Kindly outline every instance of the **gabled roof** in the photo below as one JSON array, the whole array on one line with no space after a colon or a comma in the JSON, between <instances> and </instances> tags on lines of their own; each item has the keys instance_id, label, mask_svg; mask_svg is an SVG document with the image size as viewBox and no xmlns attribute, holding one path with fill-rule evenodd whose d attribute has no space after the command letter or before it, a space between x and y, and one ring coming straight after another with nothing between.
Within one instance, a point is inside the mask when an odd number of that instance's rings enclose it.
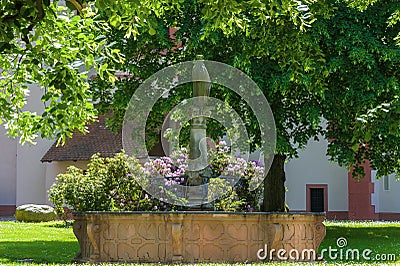
<instances>
[{"instance_id":1,"label":"gabled roof","mask_svg":"<svg viewBox=\"0 0 400 266\"><path fill-rule=\"evenodd\" d=\"M111 157L122 150L122 136L120 132L117 134L111 131L105 124L106 116L99 116L99 121L91 124L88 127L89 132L85 135L79 132L74 133L72 138L67 140L64 146L57 147L55 142L42 158L40 162L62 161L66 161L89 160L93 154L98 153L103 157Z\"/></svg>"},{"instance_id":2,"label":"gabled roof","mask_svg":"<svg viewBox=\"0 0 400 266\"><path fill-rule=\"evenodd\" d=\"M57 147L55 142L41 159L41 162L64 161L80 161L78 160L89 161L93 154L99 153L101 157L112 157L123 149L121 129L118 133L112 132L106 125L106 116L99 116L98 121L93 123L88 126L88 133L85 135L79 132L74 133L72 138L67 140L64 146ZM165 156L161 143L160 142L149 151L149 156Z\"/></svg>"}]
</instances>

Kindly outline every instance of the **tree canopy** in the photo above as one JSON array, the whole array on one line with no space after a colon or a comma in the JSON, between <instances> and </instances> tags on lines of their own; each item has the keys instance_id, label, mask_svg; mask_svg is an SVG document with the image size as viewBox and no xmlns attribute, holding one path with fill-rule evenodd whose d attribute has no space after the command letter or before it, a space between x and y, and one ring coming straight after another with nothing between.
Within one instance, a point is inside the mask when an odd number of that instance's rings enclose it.
<instances>
[{"instance_id":1,"label":"tree canopy","mask_svg":"<svg viewBox=\"0 0 400 266\"><path fill-rule=\"evenodd\" d=\"M213 35L218 34L230 38L244 36L251 41L241 55L237 50L234 59L234 64L239 67L245 65L252 57L267 58L274 60L283 68L290 66L292 79L301 79L303 69L309 70L314 62L304 45L310 45L299 37L317 18L328 17L333 13L333 5L327 1L249 1L190 1L174 0L152 1L103 0L91 1L77 0L55 1L38 0L32 1L9 0L1 2L0 13L0 54L1 76L1 121L5 123L11 135L20 136L22 142L34 140L36 134L46 137L60 137L64 140L66 136L71 136L74 129L85 130L84 125L94 119L96 112L90 100L91 95L87 76L81 69L95 69L101 77L113 81L112 70L109 66L111 61L122 61L119 51L106 43L102 36L112 28L124 31L119 37L139 39L140 34L159 35L164 29L159 28L161 20L167 21L171 27L190 25L197 22L183 24L182 21L190 22L182 11L187 9L190 4L195 3L197 16L197 20L201 22L201 28L196 37L203 45L206 38L213 40ZM29 91L27 84L38 84L44 93L43 100L46 110L41 114L35 114L24 109ZM372 0L348 1L352 5L362 9L384 1ZM399 18L398 7L390 16L392 26ZM67 106L68 112L63 111ZM69 9L64 8L65 4Z\"/></svg>"},{"instance_id":2,"label":"tree canopy","mask_svg":"<svg viewBox=\"0 0 400 266\"><path fill-rule=\"evenodd\" d=\"M175 0L151 1L112 1L106 0L88 1L72 0L51 2L44 0L28 1L13 0L1 2L0 13L0 46L1 86L3 90L0 96L1 122L5 123L11 136L21 136L21 142L33 141L37 135L44 137L56 137L63 140L75 130L85 131L85 124L94 119L97 111L93 108L87 73L91 69L95 69L101 78L114 81L110 62L122 61L120 53L102 38L112 28L124 31L121 37L138 39L140 34L159 35L164 29L158 28L159 20L171 15L176 19L170 25L178 24L181 20L177 14L181 14L188 2ZM241 1L196 1L203 27L202 36L212 35L217 29L228 36L239 36L243 34L250 36L259 44L256 50L261 54L267 54L269 49L264 44L272 44L270 26L281 28L285 26L294 27L301 31L312 21L316 13L330 13L329 5L322 1L294 1L286 0L277 2ZM28 93L42 93L45 110L42 114L28 111L24 107L28 100ZM38 84L41 91L30 91L27 84ZM284 44L278 54L288 57ZM308 2L316 7L314 12L310 12L307 7ZM275 40L285 41L276 36Z\"/></svg>"},{"instance_id":3,"label":"tree canopy","mask_svg":"<svg viewBox=\"0 0 400 266\"><path fill-rule=\"evenodd\" d=\"M219 61L238 67L247 73L262 89L270 104L276 121L278 142L276 151L278 167L272 173L275 178L266 179L271 181L270 187L266 187L269 197L273 195L277 197L276 204L268 210L284 210L284 182L283 163L285 159L297 156L298 151L306 145L310 138L317 138L321 135L330 141L328 152L331 158L349 169L355 166L354 176L360 178L363 174L362 163L367 159L371 160L374 166L386 174L396 171L399 158L395 152L398 148L398 135L392 135L384 145L380 136L371 140L365 130L371 130L372 124L382 120L373 119L383 107L379 104L395 101L398 94L398 54L400 50L395 41L396 34L400 31L396 24L386 24L400 6L394 1L375 2L373 6L353 8L342 2L332 2L324 12L314 12L316 20L308 30L302 32L300 26L286 18L284 24L272 22L261 28L251 12L241 14L254 24L243 35L238 35L239 29L226 33L224 27L205 34L208 22L202 19L201 5L195 1L183 1L179 12L166 13L166 18L157 20L157 30L176 26L175 39L171 40L167 30L155 37L140 33L136 40L119 42L122 33L118 31L108 35L111 39L131 63L117 66L144 79L166 65L154 64L156 58L160 57L160 53L154 53L150 56L140 57L144 42L148 53L155 50L168 52L162 55L165 62L171 63L194 59L197 54L202 54L207 59ZM256 145L259 140L259 133L254 118L241 102L240 98L232 92L213 86L212 96L229 102L246 122L246 126ZM119 96L98 107L123 115L129 98L140 83L140 79L126 79L118 82L118 91L112 95ZM177 103L189 96L190 90L180 95L178 90L168 99L163 99L155 109L148 126L147 132L157 132L153 129L159 128L165 114ZM391 119L385 121L379 130L398 125L398 119L395 112L390 112ZM93 87L103 91L97 95L108 95L103 89L108 87L95 81ZM211 123L210 135L225 132ZM390 161L381 155L390 146ZM119 126L122 116L112 118L115 126ZM327 119L327 128L321 128L321 117ZM306 7L311 12L322 7L310 5ZM150 143L157 142L157 133L153 133L154 140ZM174 47L178 43L185 48ZM369 120L362 118L368 113Z\"/></svg>"},{"instance_id":4,"label":"tree canopy","mask_svg":"<svg viewBox=\"0 0 400 266\"><path fill-rule=\"evenodd\" d=\"M330 140L328 154L336 161L350 169L355 166L355 175L359 177L363 174L362 164L368 159L374 168L378 170L378 176L386 175L395 172L399 169L399 123L400 119L399 112L395 107L400 93L400 50L395 39L400 30L400 25L388 26L387 21L400 6L398 1L378 1L371 6L361 11L338 4L338 9L333 18L322 23L316 22L314 29L314 34L318 34L321 39L320 43L327 60L327 66L330 74L327 80L328 89L326 90L323 105L323 116L329 121L325 132L326 138Z\"/></svg>"},{"instance_id":5,"label":"tree canopy","mask_svg":"<svg viewBox=\"0 0 400 266\"><path fill-rule=\"evenodd\" d=\"M77 16L69 10L55 2L32 6L33 1L2 1L0 9L0 28L5 29L0 32L0 84L1 88L0 97L0 122L4 122L10 136L21 136L21 142L33 142L37 135L49 138L60 138L64 140L76 129L84 132L86 124L94 119L96 112L89 100L88 71L93 68L104 78L114 79L108 67L108 62L121 60L117 50L113 49L111 45L107 44L102 33L110 29L107 23L96 18L94 13L89 9L81 10L81 16ZM28 94L41 94L44 107L43 113L37 113L25 108L29 100ZM36 85L32 91L30 84Z\"/></svg>"}]
</instances>

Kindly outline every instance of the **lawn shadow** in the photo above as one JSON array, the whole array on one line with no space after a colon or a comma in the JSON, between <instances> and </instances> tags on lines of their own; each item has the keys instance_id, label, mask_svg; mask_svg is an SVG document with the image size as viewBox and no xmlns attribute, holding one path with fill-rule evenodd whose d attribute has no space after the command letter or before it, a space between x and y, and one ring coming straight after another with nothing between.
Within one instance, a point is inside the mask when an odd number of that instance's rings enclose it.
<instances>
[{"instance_id":1,"label":"lawn shadow","mask_svg":"<svg viewBox=\"0 0 400 266\"><path fill-rule=\"evenodd\" d=\"M75 256L79 249L79 245L77 241L6 241L4 242L0 242L0 263L19 263L23 262L36 263L61 263L63 264L70 263Z\"/></svg>"},{"instance_id":2,"label":"lawn shadow","mask_svg":"<svg viewBox=\"0 0 400 266\"><path fill-rule=\"evenodd\" d=\"M74 221L74 220L61 221L60 219L59 223L52 224L46 225L47 227L58 228L69 228L73 227ZM64 223L61 223L62 222Z\"/></svg>"}]
</instances>

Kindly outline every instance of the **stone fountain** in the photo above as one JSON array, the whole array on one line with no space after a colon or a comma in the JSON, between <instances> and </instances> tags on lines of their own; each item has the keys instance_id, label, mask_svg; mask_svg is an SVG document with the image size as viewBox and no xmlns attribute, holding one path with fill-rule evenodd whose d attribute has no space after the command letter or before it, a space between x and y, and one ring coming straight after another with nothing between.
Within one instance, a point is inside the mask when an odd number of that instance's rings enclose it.
<instances>
[{"instance_id":1,"label":"stone fountain","mask_svg":"<svg viewBox=\"0 0 400 266\"><path fill-rule=\"evenodd\" d=\"M74 260L76 262L88 262L92 263L111 262L193 263L210 262L248 263L276 259L276 254L265 252L280 249L290 252L294 250L299 254L306 254L308 257L300 257L295 261L312 261L317 259L318 248L325 235L325 227L322 223L325 219L325 213L272 213L258 212L248 213L208 211L142 212L93 212L74 213L75 221L73 229L80 246L80 251ZM202 58L194 62L192 76L194 81L193 88L193 96L198 97L197 106L193 106L193 111L200 114L191 120L190 137L190 161L188 168L189 191L188 192L189 206L195 208L205 203L207 194L204 187L202 176L207 174L207 154L205 105L210 92L211 82L207 82L210 78Z\"/></svg>"}]
</instances>

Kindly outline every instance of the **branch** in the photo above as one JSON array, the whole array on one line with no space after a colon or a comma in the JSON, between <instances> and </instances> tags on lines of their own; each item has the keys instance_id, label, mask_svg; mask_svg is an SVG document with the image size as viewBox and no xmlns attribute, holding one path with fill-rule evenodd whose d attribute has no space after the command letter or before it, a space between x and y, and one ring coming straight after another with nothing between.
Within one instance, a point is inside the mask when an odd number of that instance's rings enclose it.
<instances>
[{"instance_id":1,"label":"branch","mask_svg":"<svg viewBox=\"0 0 400 266\"><path fill-rule=\"evenodd\" d=\"M79 14L81 14L82 8L83 8L81 4L76 0L65 0L69 2L75 7Z\"/></svg>"},{"instance_id":2,"label":"branch","mask_svg":"<svg viewBox=\"0 0 400 266\"><path fill-rule=\"evenodd\" d=\"M36 0L36 7L38 11L38 15L36 19L36 21L40 21L44 18L45 14L43 7L43 5L42 0Z\"/></svg>"}]
</instances>

